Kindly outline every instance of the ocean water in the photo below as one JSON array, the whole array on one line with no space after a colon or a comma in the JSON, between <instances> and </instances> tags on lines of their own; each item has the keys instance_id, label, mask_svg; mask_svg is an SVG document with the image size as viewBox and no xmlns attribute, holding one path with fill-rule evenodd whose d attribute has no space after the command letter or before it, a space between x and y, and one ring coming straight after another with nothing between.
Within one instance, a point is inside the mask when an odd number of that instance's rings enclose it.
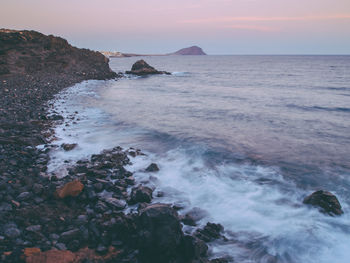
<instances>
[{"instance_id":1,"label":"ocean water","mask_svg":"<svg viewBox=\"0 0 350 263\"><path fill-rule=\"evenodd\" d=\"M167 56L143 58L151 65L160 70L170 71L172 75L141 77L128 76L118 81L89 81L78 84L60 93L54 103L54 110L65 115L67 121L56 127L57 146L63 142L78 143L78 147L70 152L63 152L58 148L51 153L49 171L63 176L68 164L92 154L116 146L141 148L147 155L131 158L133 163L129 168L134 174L137 181L151 186L165 193L164 197L155 197L154 202L167 202L183 206L182 215L196 206L206 211L206 215L200 222L200 226L209 221L223 224L228 241L209 244L212 257L230 254L237 262L282 263L320 263L324 262L347 263L350 259L349 241L350 231L350 56ZM303 197L319 189L326 189L336 194L342 205L345 213L339 217L330 217L302 204ZM126 71L138 58L111 58L110 65L114 71ZM152 162L156 162L161 170L151 177L142 170ZM185 226L184 231L191 233L195 228Z\"/></svg>"}]
</instances>

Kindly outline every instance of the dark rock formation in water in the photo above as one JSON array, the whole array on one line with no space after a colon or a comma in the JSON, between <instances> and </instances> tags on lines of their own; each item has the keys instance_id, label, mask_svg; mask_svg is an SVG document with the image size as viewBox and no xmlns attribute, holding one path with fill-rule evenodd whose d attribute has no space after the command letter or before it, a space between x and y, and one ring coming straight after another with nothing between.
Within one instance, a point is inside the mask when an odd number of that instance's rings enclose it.
<instances>
[{"instance_id":1,"label":"dark rock formation in water","mask_svg":"<svg viewBox=\"0 0 350 263\"><path fill-rule=\"evenodd\" d=\"M71 46L65 39L51 35L47 36L35 31L20 31L1 29L0 32L0 75L17 74L31 74L40 72L44 73L59 74L64 74L76 76L81 76L85 79L106 79L115 77L116 73L109 68L108 59L100 53L86 49L81 49Z\"/></svg>"},{"instance_id":2,"label":"dark rock formation in water","mask_svg":"<svg viewBox=\"0 0 350 263\"><path fill-rule=\"evenodd\" d=\"M331 215L339 215L343 214L342 208L336 196L331 193L327 191L321 190L319 190L306 197L303 201L304 204L308 204L317 207L319 207L321 212L324 213Z\"/></svg>"},{"instance_id":3,"label":"dark rock formation in water","mask_svg":"<svg viewBox=\"0 0 350 263\"><path fill-rule=\"evenodd\" d=\"M171 54L174 55L207 55L200 47L196 46L192 46L190 47L181 49Z\"/></svg>"},{"instance_id":4,"label":"dark rock formation in water","mask_svg":"<svg viewBox=\"0 0 350 263\"><path fill-rule=\"evenodd\" d=\"M157 164L155 163L151 163L146 169L145 171L148 172L155 172L159 171L159 168Z\"/></svg>"},{"instance_id":5,"label":"dark rock formation in water","mask_svg":"<svg viewBox=\"0 0 350 263\"><path fill-rule=\"evenodd\" d=\"M126 71L126 74L132 74L142 76L146 75L161 74L165 74L169 75L171 73L164 71L159 71L155 69L155 68L151 66L143 60L139 60L133 64L131 71Z\"/></svg>"}]
</instances>

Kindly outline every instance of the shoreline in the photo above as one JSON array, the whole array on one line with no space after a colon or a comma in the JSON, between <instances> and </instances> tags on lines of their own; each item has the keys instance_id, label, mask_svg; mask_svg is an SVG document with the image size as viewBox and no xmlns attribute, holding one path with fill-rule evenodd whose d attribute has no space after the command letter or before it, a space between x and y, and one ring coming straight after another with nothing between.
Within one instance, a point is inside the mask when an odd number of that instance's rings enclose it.
<instances>
[{"instance_id":1,"label":"shoreline","mask_svg":"<svg viewBox=\"0 0 350 263\"><path fill-rule=\"evenodd\" d=\"M175 208L166 204L151 204L153 189L140 185L136 185L131 173L123 167L131 162L127 155L143 154L139 151L125 150L117 147L92 156L90 160L80 161L70 170L70 174L64 178L50 177L46 175L50 149L46 147L38 150L37 145L47 145L54 132L53 128L56 122L64 121L60 113L48 115L49 101L62 90L87 79L104 79L116 77L115 73L108 72L77 74L58 73L41 71L32 73L0 75L1 110L0 115L1 126L0 133L1 174L0 181L0 222L2 226L0 230L0 257L3 262L51 262L50 260L57 262L81 262L85 260L96 262L167 262L229 262L225 259L208 260L208 246L204 243L221 237L222 226L209 223L192 236L183 234L181 219ZM126 214L122 210L128 205L138 205L138 213ZM111 192L107 196L100 193L107 191ZM131 194L126 190L131 188Z\"/></svg>"}]
</instances>

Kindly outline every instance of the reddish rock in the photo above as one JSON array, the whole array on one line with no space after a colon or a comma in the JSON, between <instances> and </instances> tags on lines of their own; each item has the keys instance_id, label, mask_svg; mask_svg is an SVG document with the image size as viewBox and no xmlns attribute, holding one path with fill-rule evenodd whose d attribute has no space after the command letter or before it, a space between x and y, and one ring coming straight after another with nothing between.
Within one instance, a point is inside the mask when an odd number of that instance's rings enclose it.
<instances>
[{"instance_id":1,"label":"reddish rock","mask_svg":"<svg viewBox=\"0 0 350 263\"><path fill-rule=\"evenodd\" d=\"M84 186L80 181L77 180L67 183L62 187L56 190L56 193L57 197L62 198L69 197L67 196L74 197L75 197L79 195L82 191L84 187Z\"/></svg>"},{"instance_id":2,"label":"reddish rock","mask_svg":"<svg viewBox=\"0 0 350 263\"><path fill-rule=\"evenodd\" d=\"M29 254L26 258L26 263L70 263L93 262L118 262L117 259L121 251L117 250L113 247L110 247L107 254L102 256L98 255L92 250L88 248L84 248L74 253L70 251L66 250L63 251L59 250L50 250L48 251Z\"/></svg>"}]
</instances>

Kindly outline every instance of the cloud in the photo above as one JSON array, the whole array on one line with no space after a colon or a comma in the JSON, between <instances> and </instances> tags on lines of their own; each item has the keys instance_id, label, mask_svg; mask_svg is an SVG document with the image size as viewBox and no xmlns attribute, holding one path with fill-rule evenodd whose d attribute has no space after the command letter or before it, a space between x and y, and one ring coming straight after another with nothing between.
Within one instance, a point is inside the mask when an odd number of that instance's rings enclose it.
<instances>
[{"instance_id":1,"label":"cloud","mask_svg":"<svg viewBox=\"0 0 350 263\"><path fill-rule=\"evenodd\" d=\"M254 25L228 25L224 27L226 28L237 29L251 30L253 31L270 32L276 32L280 30L277 28L264 26Z\"/></svg>"}]
</instances>

